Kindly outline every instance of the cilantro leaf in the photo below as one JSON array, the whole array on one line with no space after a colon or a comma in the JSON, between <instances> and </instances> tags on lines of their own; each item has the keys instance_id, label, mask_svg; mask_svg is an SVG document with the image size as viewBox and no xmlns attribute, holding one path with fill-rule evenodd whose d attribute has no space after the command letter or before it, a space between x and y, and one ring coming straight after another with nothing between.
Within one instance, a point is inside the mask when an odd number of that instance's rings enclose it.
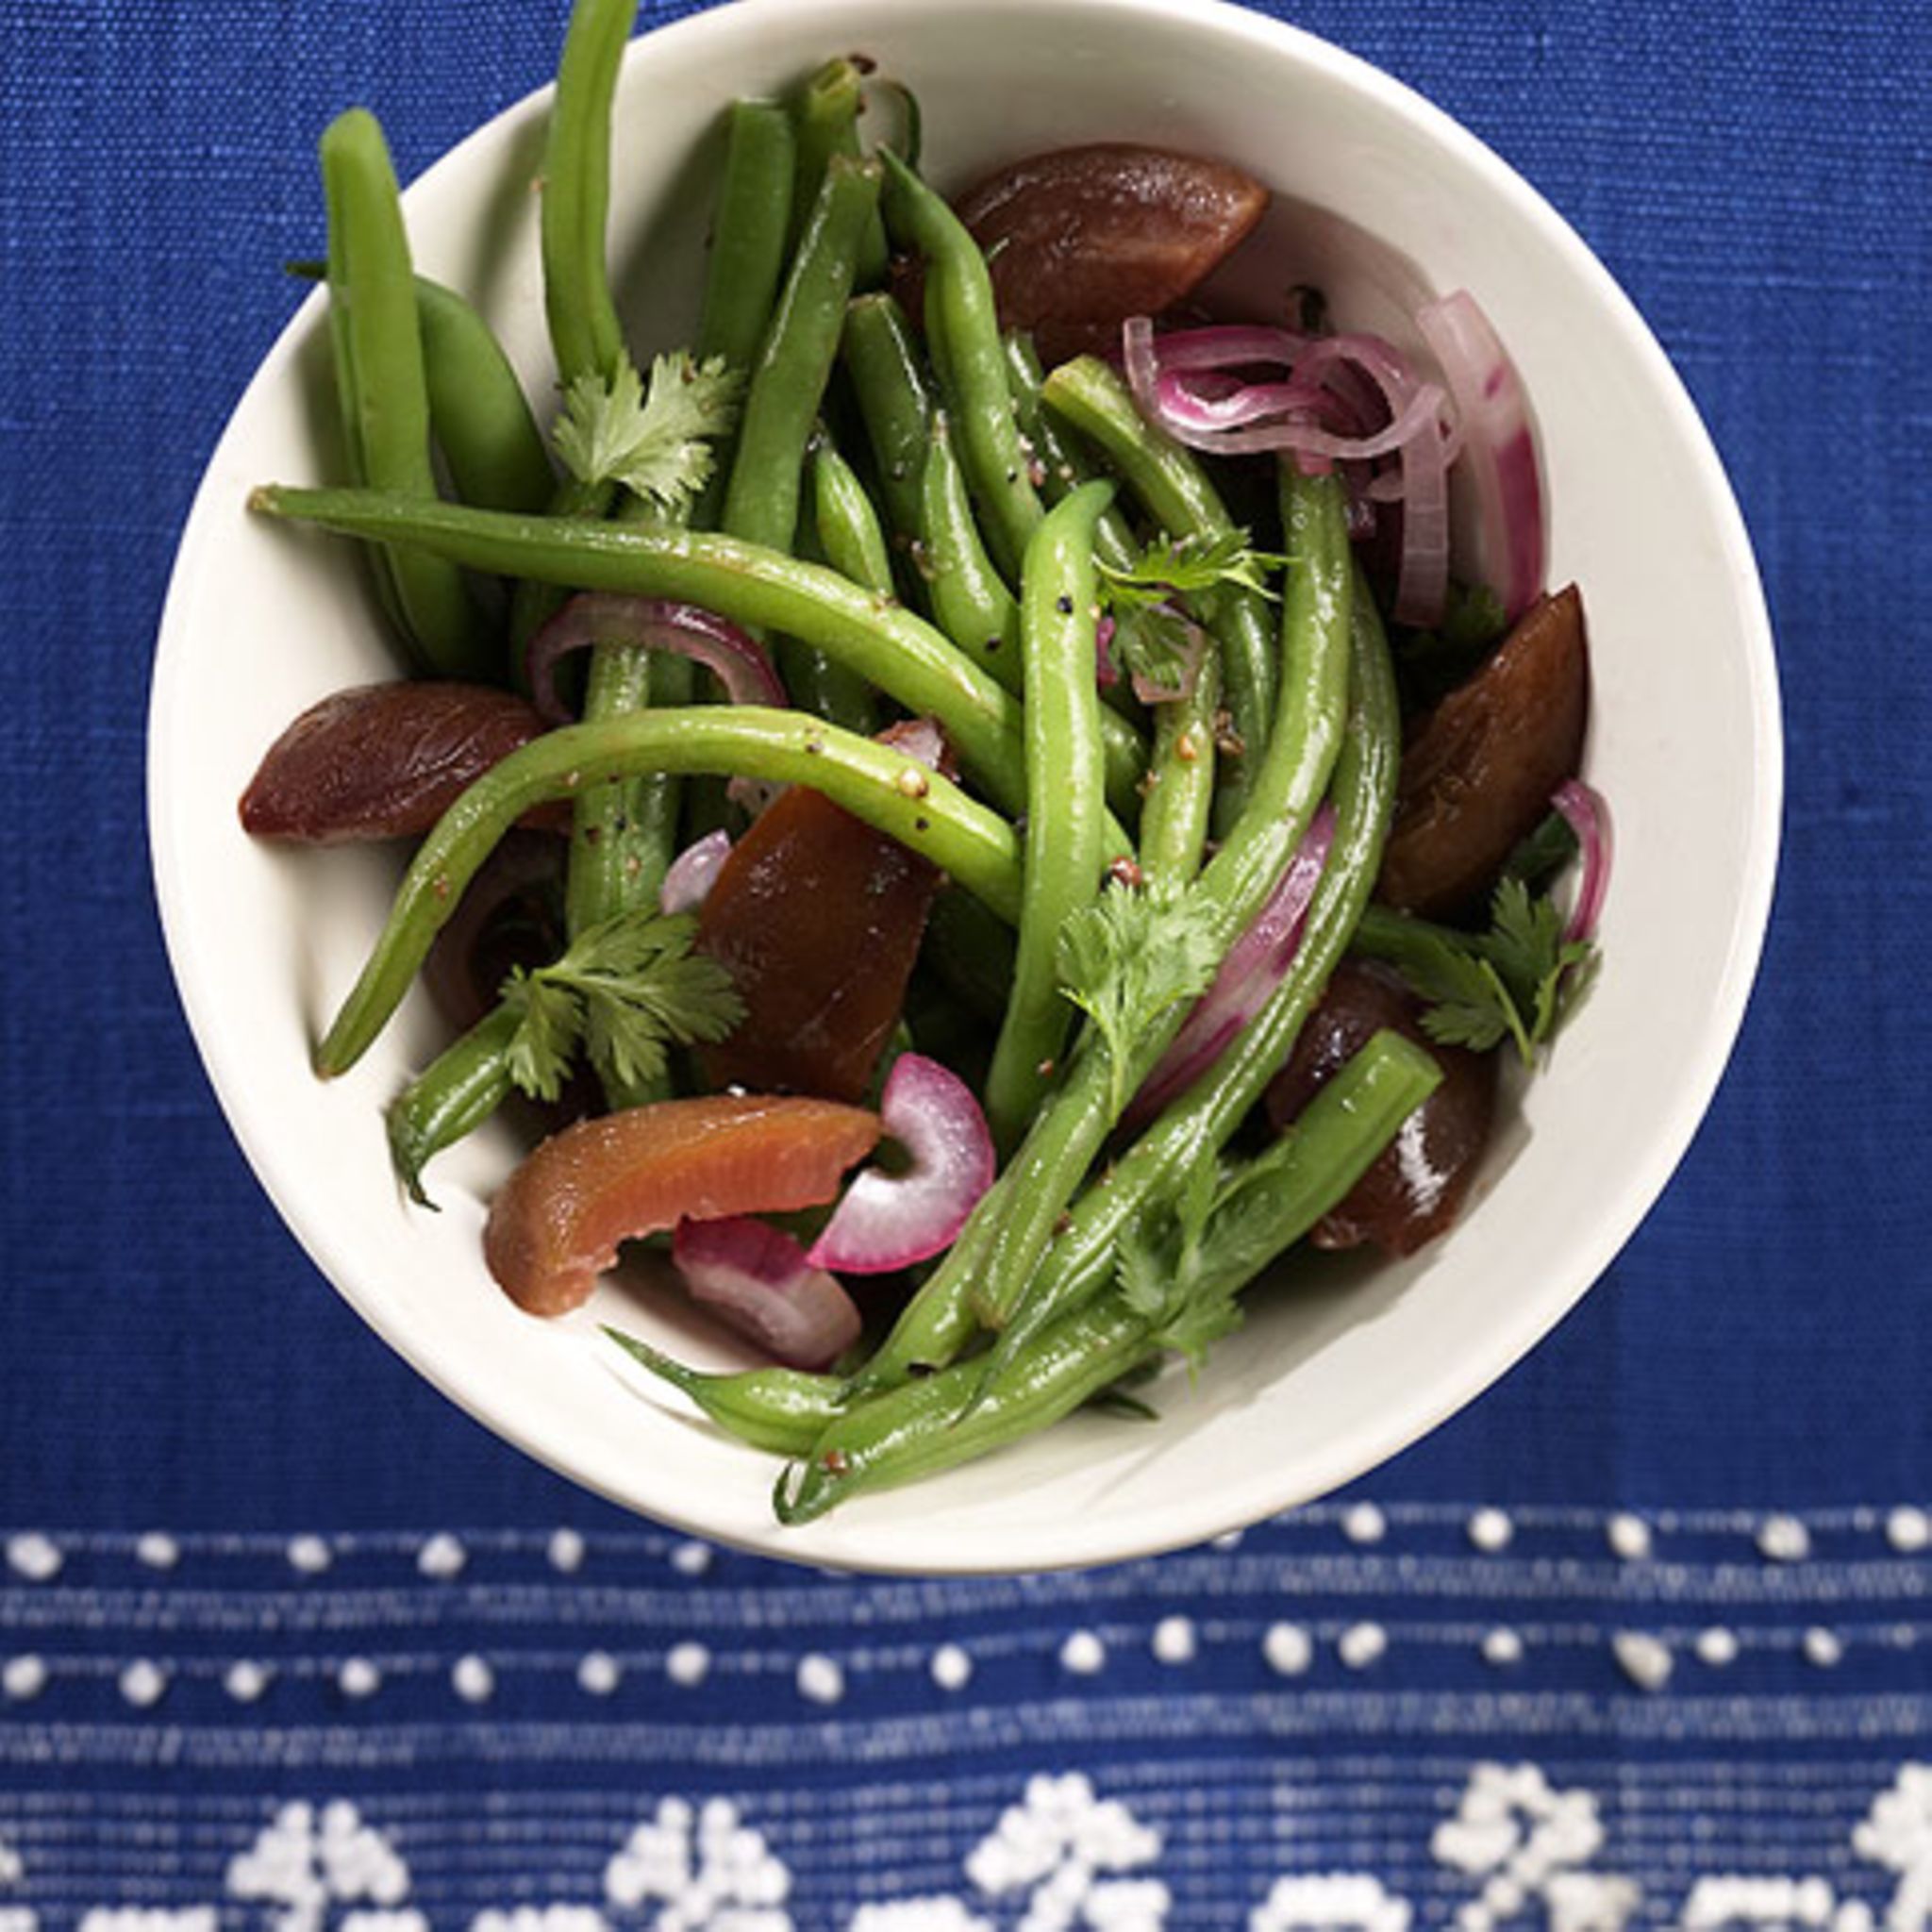
<instances>
[{"instance_id":1,"label":"cilantro leaf","mask_svg":"<svg viewBox=\"0 0 1932 1932\"><path fill-rule=\"evenodd\" d=\"M1124 611L1211 592L1231 584L1272 598L1266 573L1288 566L1286 556L1251 549L1245 529L1231 529L1212 538L1191 536L1176 540L1163 534L1148 543L1133 562L1122 569L1100 563L1103 596L1119 620Z\"/></svg>"},{"instance_id":2,"label":"cilantro leaf","mask_svg":"<svg viewBox=\"0 0 1932 1932\"><path fill-rule=\"evenodd\" d=\"M1110 1063L1114 1109L1121 1112L1129 1097L1138 1044L1174 1006L1197 998L1210 984L1222 956L1211 914L1186 888L1170 882L1139 888L1116 880L1091 905L1068 917L1059 933L1058 963L1062 993L1091 1019Z\"/></svg>"},{"instance_id":3,"label":"cilantro leaf","mask_svg":"<svg viewBox=\"0 0 1932 1932\"><path fill-rule=\"evenodd\" d=\"M716 463L712 441L729 432L735 419L743 376L719 357L701 363L687 353L659 356L653 359L648 392L636 368L626 360L607 380L595 372L580 375L569 386L554 433L558 452L571 474L587 486L614 481L661 510L674 512L693 498L709 479Z\"/></svg>"},{"instance_id":4,"label":"cilantro leaf","mask_svg":"<svg viewBox=\"0 0 1932 1932\"><path fill-rule=\"evenodd\" d=\"M509 1076L522 1091L548 1101L556 1098L580 1048L626 1088L655 1078L664 1071L669 1046L720 1041L738 1024L744 1010L725 970L714 960L690 953L697 924L691 915L668 916L641 907L585 930L556 963L530 971L513 970L502 996L521 1016L509 1051Z\"/></svg>"},{"instance_id":5,"label":"cilantro leaf","mask_svg":"<svg viewBox=\"0 0 1932 1932\"><path fill-rule=\"evenodd\" d=\"M1137 686L1152 691L1191 691L1206 642L1201 629L1172 603L1130 606L1116 614L1111 648L1119 663Z\"/></svg>"}]
</instances>

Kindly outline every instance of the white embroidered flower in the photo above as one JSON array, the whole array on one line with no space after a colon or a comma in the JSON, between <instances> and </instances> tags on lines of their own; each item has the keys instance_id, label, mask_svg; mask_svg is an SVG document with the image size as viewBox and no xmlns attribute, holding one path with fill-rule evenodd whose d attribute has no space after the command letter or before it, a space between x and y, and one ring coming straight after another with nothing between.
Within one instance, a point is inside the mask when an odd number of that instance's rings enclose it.
<instances>
[{"instance_id":1,"label":"white embroidered flower","mask_svg":"<svg viewBox=\"0 0 1932 1932\"><path fill-rule=\"evenodd\" d=\"M848 1932L995 1932L992 1923L972 1912L958 1898L949 1895L913 1897L894 1902L862 1905L849 1922Z\"/></svg>"},{"instance_id":2,"label":"white embroidered flower","mask_svg":"<svg viewBox=\"0 0 1932 1932\"><path fill-rule=\"evenodd\" d=\"M792 1921L784 1907L791 1890L791 1872L769 1850L760 1833L742 1825L736 1807L727 1800L713 1797L697 1809L681 1798L661 1800L654 1818L641 1824L605 1869L605 1898L613 1908L628 1910L655 1905L660 1907L645 1921L652 1932L792 1932Z\"/></svg>"},{"instance_id":3,"label":"white embroidered flower","mask_svg":"<svg viewBox=\"0 0 1932 1932\"><path fill-rule=\"evenodd\" d=\"M79 1921L79 1932L217 1932L219 1914L214 1907L201 1907L173 1909L132 1907L97 1907L86 1912Z\"/></svg>"},{"instance_id":4,"label":"white embroidered flower","mask_svg":"<svg viewBox=\"0 0 1932 1932\"><path fill-rule=\"evenodd\" d=\"M1077 1773L1057 1777L1041 1774L1029 1780L1022 1804L1007 1808L991 1834L967 1857L965 1872L976 1889L993 1898L1030 1894L1015 1932L1069 1932L1075 1926L1116 1932L1160 1932L1172 1901L1166 1886L1158 1880L1121 1876L1153 1861L1162 1849L1158 1834L1141 1824L1120 1801L1098 1799L1089 1779Z\"/></svg>"},{"instance_id":5,"label":"white embroidered flower","mask_svg":"<svg viewBox=\"0 0 1932 1932\"><path fill-rule=\"evenodd\" d=\"M1533 1900L1543 1904L1550 1932L1621 1932L1641 1903L1641 1890L1626 1877L1585 1870L1604 1846L1604 1834L1594 1795L1581 1790L1555 1791L1537 1766L1481 1763L1474 1768L1456 1815L1436 1828L1431 1848L1438 1861L1485 1881L1477 1898L1459 1907L1455 1917L1458 1932L1486 1932L1521 1915Z\"/></svg>"},{"instance_id":6,"label":"white embroidered flower","mask_svg":"<svg viewBox=\"0 0 1932 1932\"><path fill-rule=\"evenodd\" d=\"M1407 1901L1390 1893L1375 1876L1364 1874L1286 1874L1276 1879L1266 1899L1250 1913L1247 1932L1407 1932L1413 1911Z\"/></svg>"},{"instance_id":7,"label":"white embroidered flower","mask_svg":"<svg viewBox=\"0 0 1932 1932\"><path fill-rule=\"evenodd\" d=\"M1859 1857L1897 1874L1900 1881L1886 1910L1884 1923L1889 1932L1924 1932L1932 1920L1932 1764L1913 1761L1901 1767L1892 1785L1877 1796L1865 1819L1854 1830L1851 1844Z\"/></svg>"},{"instance_id":8,"label":"white embroidered flower","mask_svg":"<svg viewBox=\"0 0 1932 1932\"><path fill-rule=\"evenodd\" d=\"M408 1898L411 1882L407 1867L383 1835L364 1824L353 1804L338 1801L319 1809L301 1802L284 1806L245 1852L231 1860L225 1876L228 1894L238 1901L259 1902L281 1908L269 1915L273 1932L321 1932L333 1922L332 1932L428 1932L421 1913L398 1909ZM337 1905L360 1907L342 1915L331 1915Z\"/></svg>"},{"instance_id":9,"label":"white embroidered flower","mask_svg":"<svg viewBox=\"0 0 1932 1932\"><path fill-rule=\"evenodd\" d=\"M508 1910L484 1910L472 1921L468 1932L608 1932L608 1920L594 1907L576 1906L554 1906L539 1907L525 1906Z\"/></svg>"}]
</instances>

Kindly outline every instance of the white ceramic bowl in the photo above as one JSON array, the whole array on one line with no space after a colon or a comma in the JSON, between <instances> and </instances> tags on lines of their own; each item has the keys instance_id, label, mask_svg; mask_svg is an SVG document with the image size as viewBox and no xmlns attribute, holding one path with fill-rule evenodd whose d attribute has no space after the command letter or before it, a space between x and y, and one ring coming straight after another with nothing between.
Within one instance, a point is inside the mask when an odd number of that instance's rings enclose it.
<instances>
[{"instance_id":1,"label":"white ceramic bowl","mask_svg":"<svg viewBox=\"0 0 1932 1932\"><path fill-rule=\"evenodd\" d=\"M643 37L631 47L618 104L612 244L622 303L641 346L689 340L715 118L733 93L777 90L830 53L862 47L923 95L929 173L944 188L1017 153L1087 139L1127 137L1229 158L1302 207L1275 218L1279 283L1322 282L1345 324L1387 325L1391 287L1472 288L1522 367L1540 422L1551 513L1551 579L1583 584L1593 635L1595 704L1586 769L1613 804L1619 854L1599 987L1542 1075L1526 1085L1463 1225L1405 1266L1324 1273L1321 1285L1257 1297L1249 1325L1193 1386L1177 1371L1157 1391L1158 1427L1081 1417L1022 1448L915 1489L865 1497L806 1530L779 1531L768 1509L773 1463L719 1437L666 1394L619 1374L591 1324L614 1317L704 1360L732 1359L721 1339L613 1285L585 1315L547 1325L520 1315L488 1279L478 1250L484 1202L514 1156L508 1136L491 1131L438 1163L439 1215L410 1209L391 1178L379 1108L437 1041L427 1009L410 1006L350 1076L325 1086L308 1074L308 1049L376 932L397 865L388 855L270 851L241 834L234 805L264 747L319 695L391 671L349 547L250 519L250 485L336 476L321 298L308 302L252 381L210 465L184 537L159 642L151 717L151 829L160 904L181 995L223 1107L261 1181L317 1265L391 1344L488 1426L593 1490L679 1528L812 1563L941 1574L1094 1563L1184 1545L1307 1500L1361 1474L1471 1400L1547 1331L1600 1274L1663 1188L1710 1099L1741 1016L1771 899L1782 777L1775 677L1766 613L1740 517L1695 410L1641 317L1568 225L1494 154L1411 92L1318 40L1208 0L743 0ZM420 264L482 302L538 395L549 393L532 194L547 97L536 95L480 129L410 188L407 206Z\"/></svg>"}]
</instances>

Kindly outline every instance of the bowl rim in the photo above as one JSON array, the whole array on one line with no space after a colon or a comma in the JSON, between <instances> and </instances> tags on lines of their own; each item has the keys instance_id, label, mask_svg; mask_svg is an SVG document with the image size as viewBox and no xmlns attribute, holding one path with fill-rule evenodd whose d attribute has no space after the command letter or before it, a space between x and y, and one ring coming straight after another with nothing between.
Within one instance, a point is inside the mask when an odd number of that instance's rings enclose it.
<instances>
[{"instance_id":1,"label":"bowl rim","mask_svg":"<svg viewBox=\"0 0 1932 1932\"><path fill-rule=\"evenodd\" d=\"M1151 15L1246 42L1270 58L1287 58L1395 111L1478 173L1592 289L1643 364L1722 534L1722 568L1736 612L1756 748L1744 862L1735 882L1729 947L1693 1059L1680 1066L1670 1108L1621 1186L1622 1211L1603 1219L1568 1271L1508 1300L1478 1346L1457 1352L1419 1400L1392 1418L1375 1416L1303 1461L1290 1494L1257 1471L1222 1488L1177 1530L1164 1514L1140 1531L1107 1515L1062 1524L1048 1546L1026 1547L1011 1558L962 1559L939 1538L913 1539L909 1556L878 1547L856 1556L773 1524L765 1537L720 1529L672 1493L644 1497L608 1478L564 1440L539 1440L453 1369L430 1332L355 1277L329 1234L301 1217L280 1184L273 1151L218 1046L199 942L181 913L183 858L168 838L168 799L183 684L193 560L215 516L229 508L222 461L257 391L282 380L312 327L325 294L311 290L255 369L217 438L181 529L158 632L148 707L146 802L152 873L165 949L191 1033L225 1119L260 1185L312 1264L381 1339L463 1412L550 1470L627 1509L677 1530L767 1557L881 1574L990 1574L1131 1561L1206 1541L1317 1499L1381 1466L1492 1387L1586 1296L1657 1204L1706 1116L1738 1041L1767 935L1779 859L1785 754L1771 616L1743 516L1707 425L1668 356L1631 298L1574 228L1538 190L1474 132L1405 81L1312 32L1224 0L1052 0L1056 10L1120 22ZM625 53L626 72L668 43L689 52L714 37L729 42L780 0L728 0L634 36ZM469 130L409 182L405 199L450 167L471 141L509 119L539 114L555 91L548 80ZM976 16L1037 11L1038 0L972 0ZM797 0L784 0L789 21L804 10Z\"/></svg>"}]
</instances>

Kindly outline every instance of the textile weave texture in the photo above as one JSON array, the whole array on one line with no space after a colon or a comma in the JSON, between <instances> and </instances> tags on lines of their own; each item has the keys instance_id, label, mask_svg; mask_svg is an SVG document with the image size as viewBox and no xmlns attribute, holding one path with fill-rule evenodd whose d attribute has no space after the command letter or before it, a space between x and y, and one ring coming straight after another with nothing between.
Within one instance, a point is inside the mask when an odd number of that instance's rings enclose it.
<instances>
[{"instance_id":1,"label":"textile weave texture","mask_svg":"<svg viewBox=\"0 0 1932 1932\"><path fill-rule=\"evenodd\" d=\"M0 1007L0 1932L360 1932L1111 1926L1596 1931L1740 1923L1920 1932L1932 1915L1932 1425L1924 1005L1932 932L1932 560L1928 21L1917 0L1851 5L1326 0L1270 8L1394 72L1489 140L1578 227L1646 313L1707 418L1753 531L1777 632L1790 766L1780 891L1753 1009L1707 1125L1656 1212L1576 1313L1491 1393L1356 1491L1221 1545L1096 1573L958 1584L832 1578L676 1540L574 1491L456 1413L365 1332L286 1236L225 1132L174 1001L147 879L142 794L145 680L175 541L223 421L299 296L279 265L319 247L313 136L351 100L380 111L405 178L553 73L563 0L0 0L0 598L11 679L0 727L5 996Z\"/></svg>"}]
</instances>

